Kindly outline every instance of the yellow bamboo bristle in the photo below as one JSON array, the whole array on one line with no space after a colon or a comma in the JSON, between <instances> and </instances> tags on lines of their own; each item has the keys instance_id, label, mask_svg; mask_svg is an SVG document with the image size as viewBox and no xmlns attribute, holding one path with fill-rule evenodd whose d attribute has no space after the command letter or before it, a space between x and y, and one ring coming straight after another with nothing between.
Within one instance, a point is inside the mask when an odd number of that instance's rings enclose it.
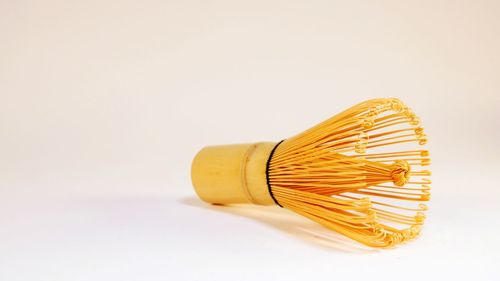
<instances>
[{"instance_id":1,"label":"yellow bamboo bristle","mask_svg":"<svg viewBox=\"0 0 500 281\"><path fill-rule=\"evenodd\" d=\"M371 247L388 247L415 237L419 232L425 218L424 212L427 208L421 201L429 200L430 171L417 168L429 165L430 161L428 151L417 148L426 144L427 140L417 116L405 105L397 99L375 99L363 102L301 133L282 142L277 148L269 162L268 174L270 187L274 197L280 205ZM416 206L411 206L411 202L416 202Z\"/></svg>"}]
</instances>

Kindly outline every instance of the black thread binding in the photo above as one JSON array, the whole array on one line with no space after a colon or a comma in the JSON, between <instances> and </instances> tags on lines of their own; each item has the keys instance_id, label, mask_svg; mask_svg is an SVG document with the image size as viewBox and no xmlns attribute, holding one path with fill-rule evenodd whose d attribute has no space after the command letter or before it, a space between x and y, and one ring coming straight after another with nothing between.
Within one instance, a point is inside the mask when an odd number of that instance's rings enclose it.
<instances>
[{"instance_id":1,"label":"black thread binding","mask_svg":"<svg viewBox=\"0 0 500 281\"><path fill-rule=\"evenodd\" d=\"M271 188L269 176L269 169L270 163L274 153L277 148L284 140L282 140L275 145L271 152L266 164L266 180L268 188L269 193L271 197L277 205L283 208L284 207L280 204L278 202L274 196Z\"/></svg>"}]
</instances>

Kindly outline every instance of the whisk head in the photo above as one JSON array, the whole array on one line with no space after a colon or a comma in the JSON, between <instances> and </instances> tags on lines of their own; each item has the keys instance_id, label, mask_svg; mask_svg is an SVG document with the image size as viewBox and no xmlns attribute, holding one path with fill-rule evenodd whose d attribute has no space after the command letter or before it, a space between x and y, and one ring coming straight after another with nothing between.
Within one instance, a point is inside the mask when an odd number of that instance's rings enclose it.
<instances>
[{"instance_id":1,"label":"whisk head","mask_svg":"<svg viewBox=\"0 0 500 281\"><path fill-rule=\"evenodd\" d=\"M388 247L413 238L418 235L425 218L424 212L428 209L421 201L428 201L430 196L430 171L421 168L430 164L429 152L422 148L427 142L420 120L407 106L397 99L373 99L356 105L301 133L285 140L277 146L268 162L267 173L269 187L274 198L278 204L362 243L372 247Z\"/></svg>"}]
</instances>

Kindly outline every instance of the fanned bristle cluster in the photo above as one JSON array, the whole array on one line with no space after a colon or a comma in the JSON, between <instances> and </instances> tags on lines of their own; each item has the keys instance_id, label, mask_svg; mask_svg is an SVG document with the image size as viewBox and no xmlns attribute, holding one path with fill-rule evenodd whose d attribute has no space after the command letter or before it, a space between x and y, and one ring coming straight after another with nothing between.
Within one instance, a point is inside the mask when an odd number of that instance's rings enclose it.
<instances>
[{"instance_id":1,"label":"fanned bristle cluster","mask_svg":"<svg viewBox=\"0 0 500 281\"><path fill-rule=\"evenodd\" d=\"M280 205L364 244L374 247L388 247L412 238L419 233L425 217L424 211L428 208L420 202L429 200L430 171L420 168L430 163L428 150L421 149L427 141L418 117L405 105L397 99L374 99L359 104L325 121L302 133L286 140L278 146L269 164L269 179L272 193Z\"/></svg>"}]
</instances>

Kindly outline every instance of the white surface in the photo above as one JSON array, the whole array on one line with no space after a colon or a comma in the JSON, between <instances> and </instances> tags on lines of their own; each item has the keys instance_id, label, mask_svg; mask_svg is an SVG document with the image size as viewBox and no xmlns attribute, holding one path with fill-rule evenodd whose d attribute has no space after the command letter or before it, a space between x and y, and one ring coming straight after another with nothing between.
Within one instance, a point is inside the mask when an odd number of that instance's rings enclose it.
<instances>
[{"instance_id":1,"label":"white surface","mask_svg":"<svg viewBox=\"0 0 500 281\"><path fill-rule=\"evenodd\" d=\"M498 186L500 127L500 55L500 6L497 1L418 1L340 2L221 1L78 1L0 1L0 280L313 280L317 279L354 280L406 279L500 280L500 192ZM360 101L375 97L400 97L421 116L430 140L433 177L432 201L423 233L417 240L390 250L370 250L297 216L275 207L216 207L203 204L195 196L189 180L190 161L199 148L205 145L280 139L294 134Z\"/></svg>"}]
</instances>

